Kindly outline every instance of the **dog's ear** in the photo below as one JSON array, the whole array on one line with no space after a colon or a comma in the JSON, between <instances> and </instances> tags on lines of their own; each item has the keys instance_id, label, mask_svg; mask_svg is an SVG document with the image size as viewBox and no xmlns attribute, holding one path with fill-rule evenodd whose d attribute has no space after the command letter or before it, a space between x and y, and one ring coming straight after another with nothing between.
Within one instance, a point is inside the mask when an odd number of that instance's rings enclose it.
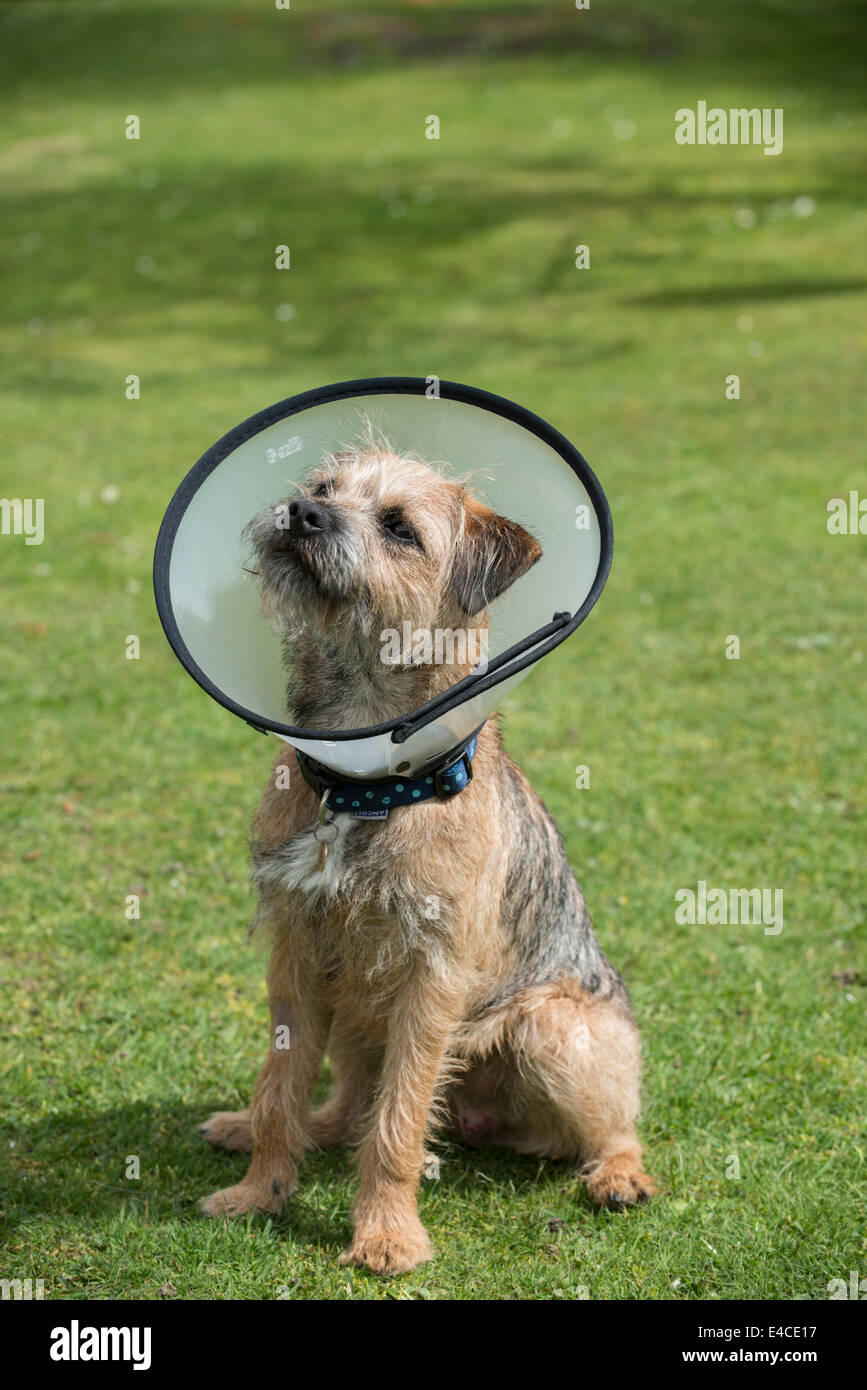
<instances>
[{"instance_id":1,"label":"dog's ear","mask_svg":"<svg viewBox=\"0 0 867 1390\"><path fill-rule=\"evenodd\" d=\"M541 548L534 538L521 526L499 515L476 499L464 495L464 526L453 560L451 579L452 592L463 612L470 616L479 612L506 590L513 582L526 573L542 554Z\"/></svg>"}]
</instances>

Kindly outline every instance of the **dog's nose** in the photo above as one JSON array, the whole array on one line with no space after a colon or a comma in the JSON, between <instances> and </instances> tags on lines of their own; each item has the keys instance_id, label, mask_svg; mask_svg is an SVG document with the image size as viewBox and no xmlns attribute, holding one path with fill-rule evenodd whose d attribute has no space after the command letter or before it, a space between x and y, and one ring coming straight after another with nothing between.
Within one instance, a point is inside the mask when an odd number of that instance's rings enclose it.
<instances>
[{"instance_id":1,"label":"dog's nose","mask_svg":"<svg viewBox=\"0 0 867 1390\"><path fill-rule=\"evenodd\" d=\"M289 519L289 532L293 535L308 535L328 529L330 517L327 511L309 499L301 499L291 501L288 509Z\"/></svg>"}]
</instances>

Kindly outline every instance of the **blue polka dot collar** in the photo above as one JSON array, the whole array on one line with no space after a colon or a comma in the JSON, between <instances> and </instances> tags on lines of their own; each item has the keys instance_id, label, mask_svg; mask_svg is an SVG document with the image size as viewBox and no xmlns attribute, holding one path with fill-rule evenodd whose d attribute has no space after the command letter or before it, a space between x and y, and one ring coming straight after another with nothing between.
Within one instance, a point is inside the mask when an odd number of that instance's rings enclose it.
<instances>
[{"instance_id":1,"label":"blue polka dot collar","mask_svg":"<svg viewBox=\"0 0 867 1390\"><path fill-rule=\"evenodd\" d=\"M478 744L478 730L467 745L451 756L443 767L415 778L397 777L375 782L336 780L331 772L296 748L296 756L302 775L320 799L327 793L327 810L333 814L346 813L357 819L385 819L392 809L415 804L434 797L446 802L462 791L473 778L472 763Z\"/></svg>"}]
</instances>

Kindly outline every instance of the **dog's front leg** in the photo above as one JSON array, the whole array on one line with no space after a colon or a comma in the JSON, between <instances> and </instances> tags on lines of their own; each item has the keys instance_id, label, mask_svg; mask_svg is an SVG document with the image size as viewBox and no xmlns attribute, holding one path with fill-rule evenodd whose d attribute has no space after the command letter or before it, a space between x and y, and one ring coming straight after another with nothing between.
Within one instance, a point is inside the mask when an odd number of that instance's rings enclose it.
<instances>
[{"instance_id":1,"label":"dog's front leg","mask_svg":"<svg viewBox=\"0 0 867 1390\"><path fill-rule=\"evenodd\" d=\"M431 1244L417 1214L417 1189L424 1156L425 1132L437 1083L455 1021L455 999L447 997L441 985L424 978L414 980L390 1020L380 1089L370 1129L359 1150L360 1188L353 1210L354 1230L352 1244L341 1256L341 1263L363 1265L381 1274L392 1275L405 1272L432 1258Z\"/></svg>"},{"instance_id":2,"label":"dog's front leg","mask_svg":"<svg viewBox=\"0 0 867 1390\"><path fill-rule=\"evenodd\" d=\"M270 1050L259 1075L251 1107L252 1159L244 1179L235 1186L218 1191L200 1202L200 1209L209 1216L238 1216L253 1208L277 1214L297 1185L296 1163L310 1143L307 1128L311 1099L326 1048L331 1018L315 963L283 939L274 946L268 972L268 989L271 1020Z\"/></svg>"}]
</instances>

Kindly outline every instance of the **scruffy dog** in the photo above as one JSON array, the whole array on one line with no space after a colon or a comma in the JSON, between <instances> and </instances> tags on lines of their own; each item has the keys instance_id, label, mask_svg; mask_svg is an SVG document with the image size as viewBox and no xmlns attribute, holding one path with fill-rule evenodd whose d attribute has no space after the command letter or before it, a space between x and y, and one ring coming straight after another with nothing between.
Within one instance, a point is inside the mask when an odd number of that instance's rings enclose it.
<instances>
[{"instance_id":1,"label":"scruffy dog","mask_svg":"<svg viewBox=\"0 0 867 1390\"><path fill-rule=\"evenodd\" d=\"M435 1127L464 1142L492 1144L579 1163L592 1201L613 1207L635 1204L653 1193L634 1128L639 1108L639 1040L625 986L596 941L586 906L549 813L504 750L495 718L481 730L470 784L448 803L435 798L395 809L384 820L358 820L341 813L324 862L316 838L318 798L293 764L288 788L274 775L264 792L254 824L253 877L259 896L258 924L270 933L271 1044L249 1111L215 1113L202 1131L214 1146L253 1152L245 1179L201 1202L207 1215L240 1215L254 1208L277 1214L297 1184L296 1163L307 1148L358 1143L360 1176L352 1242L340 1260L392 1276L431 1258L431 1244L417 1214L417 1191L428 1133ZM494 514L466 489L417 461L367 446L329 456L298 493L250 524L263 603L280 624L291 655L290 707L296 726L346 730L383 723L413 710L468 673L469 664L385 664L381 658L382 630L487 627L485 607L540 558L540 546L520 525ZM311 1097L327 1049L335 1082L326 1104L311 1112Z\"/></svg>"}]
</instances>

